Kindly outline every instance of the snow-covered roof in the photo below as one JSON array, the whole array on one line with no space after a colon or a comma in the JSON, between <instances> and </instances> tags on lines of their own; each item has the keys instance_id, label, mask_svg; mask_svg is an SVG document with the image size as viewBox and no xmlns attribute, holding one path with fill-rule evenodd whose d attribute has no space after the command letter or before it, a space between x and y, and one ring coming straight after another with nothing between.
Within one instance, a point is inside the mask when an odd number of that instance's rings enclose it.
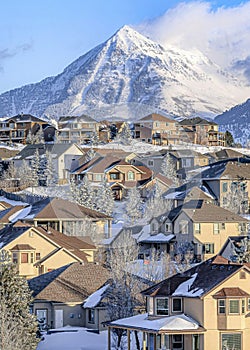
<instances>
[{"instance_id":1,"label":"snow-covered roof","mask_svg":"<svg viewBox=\"0 0 250 350\"><path fill-rule=\"evenodd\" d=\"M19 220L21 220L26 217L27 217L27 216L31 210L31 208L33 207L30 206L26 207L20 210L9 217L9 222L13 223Z\"/></svg>"},{"instance_id":2,"label":"snow-covered roof","mask_svg":"<svg viewBox=\"0 0 250 350\"><path fill-rule=\"evenodd\" d=\"M176 236L174 234L170 234L166 235L163 233L157 233L159 234L151 235L150 234L146 237L140 237L138 240L138 244L139 242L148 243L164 243L168 242Z\"/></svg>"},{"instance_id":3,"label":"snow-covered roof","mask_svg":"<svg viewBox=\"0 0 250 350\"><path fill-rule=\"evenodd\" d=\"M190 288L193 284L197 276L197 273L196 273L192 275L191 278L184 282L180 284L173 294L171 295L175 296L194 297L198 297L202 295L204 291L203 289L198 288L194 289L190 289Z\"/></svg>"},{"instance_id":4,"label":"snow-covered roof","mask_svg":"<svg viewBox=\"0 0 250 350\"><path fill-rule=\"evenodd\" d=\"M109 286L109 284L106 285L99 289L95 292L90 295L86 300L83 306L85 308L93 308L97 306L101 301L104 294L108 288Z\"/></svg>"},{"instance_id":5,"label":"snow-covered roof","mask_svg":"<svg viewBox=\"0 0 250 350\"><path fill-rule=\"evenodd\" d=\"M112 326L118 326L126 328L133 328L149 330L156 331L165 331L171 333L171 331L186 331L202 329L198 322L189 316L185 314L170 316L155 319L150 319L147 314L142 314L127 318L120 319L112 322L111 323Z\"/></svg>"}]
</instances>

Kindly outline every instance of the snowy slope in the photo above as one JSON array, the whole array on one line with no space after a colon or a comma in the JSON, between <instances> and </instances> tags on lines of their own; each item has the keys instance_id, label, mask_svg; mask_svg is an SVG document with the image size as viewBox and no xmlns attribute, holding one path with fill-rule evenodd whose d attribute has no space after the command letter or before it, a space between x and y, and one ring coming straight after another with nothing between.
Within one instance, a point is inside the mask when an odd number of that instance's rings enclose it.
<instances>
[{"instance_id":1,"label":"snowy slope","mask_svg":"<svg viewBox=\"0 0 250 350\"><path fill-rule=\"evenodd\" d=\"M158 108L171 112L176 115L187 116L197 113L216 115L238 103L244 101L250 94L250 87L223 70L197 50L186 51L171 47L163 47L135 31L128 26L124 26L108 40L90 51L72 63L58 76L46 78L41 82L6 92L0 96L0 116L11 115L22 112L34 114L38 116L47 115L53 118L57 118L62 115L87 113L97 118L102 118L106 115L116 115L120 113L125 118L130 114L137 118L142 105L147 105L150 112Z\"/></svg>"},{"instance_id":2,"label":"snowy slope","mask_svg":"<svg viewBox=\"0 0 250 350\"><path fill-rule=\"evenodd\" d=\"M215 120L220 126L221 131L229 130L233 134L235 142L239 142L245 145L250 142L250 98L245 103L235 106L229 110L216 117Z\"/></svg>"}]
</instances>

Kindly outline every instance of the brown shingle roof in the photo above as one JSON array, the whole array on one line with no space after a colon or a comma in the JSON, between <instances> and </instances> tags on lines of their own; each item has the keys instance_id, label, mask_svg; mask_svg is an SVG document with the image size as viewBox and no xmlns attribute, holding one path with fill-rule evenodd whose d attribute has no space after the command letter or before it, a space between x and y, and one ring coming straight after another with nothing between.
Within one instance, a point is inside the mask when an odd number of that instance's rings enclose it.
<instances>
[{"instance_id":1,"label":"brown shingle roof","mask_svg":"<svg viewBox=\"0 0 250 350\"><path fill-rule=\"evenodd\" d=\"M222 173L220 177L221 178L228 178L237 179L241 178L246 179L250 179L250 163L231 162L228 162L225 167L225 169Z\"/></svg>"},{"instance_id":2,"label":"brown shingle roof","mask_svg":"<svg viewBox=\"0 0 250 350\"><path fill-rule=\"evenodd\" d=\"M191 218L193 222L244 222L248 223L248 220L242 217L241 216L221 207L212 204L205 201L199 200L198 202L198 206L193 208L188 208L188 205L196 202L197 201L192 201L188 202L183 205L183 211Z\"/></svg>"},{"instance_id":3,"label":"brown shingle roof","mask_svg":"<svg viewBox=\"0 0 250 350\"><path fill-rule=\"evenodd\" d=\"M110 277L108 270L101 266L91 263L82 264L80 263L74 263L70 265L61 273L41 290L39 292L35 297L37 299L41 299L59 302L83 302L84 299L101 287ZM49 278L49 274L45 274L37 277L31 280L30 286L32 286L34 291L36 286L42 285L42 281ZM52 277L54 273L52 270Z\"/></svg>"},{"instance_id":4,"label":"brown shingle roof","mask_svg":"<svg viewBox=\"0 0 250 350\"><path fill-rule=\"evenodd\" d=\"M250 295L238 287L233 287L229 288L223 288L215 294L212 296L215 298L219 298L224 297L222 298L231 297L249 297Z\"/></svg>"},{"instance_id":5,"label":"brown shingle roof","mask_svg":"<svg viewBox=\"0 0 250 350\"><path fill-rule=\"evenodd\" d=\"M164 116L156 113L152 113L147 116L140 119L139 122L142 121L157 121L170 122L175 123L175 120Z\"/></svg>"}]
</instances>

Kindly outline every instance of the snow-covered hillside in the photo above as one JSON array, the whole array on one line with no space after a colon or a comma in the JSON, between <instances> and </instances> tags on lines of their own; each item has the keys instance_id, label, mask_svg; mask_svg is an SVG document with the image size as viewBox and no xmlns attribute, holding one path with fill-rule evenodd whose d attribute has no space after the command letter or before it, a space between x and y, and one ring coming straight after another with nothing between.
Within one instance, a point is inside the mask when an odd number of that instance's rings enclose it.
<instances>
[{"instance_id":1,"label":"snow-covered hillside","mask_svg":"<svg viewBox=\"0 0 250 350\"><path fill-rule=\"evenodd\" d=\"M47 115L53 118L57 118L62 115L87 113L99 119L111 114L116 117L120 112L123 117L140 117L140 112L142 104L147 105L150 112L159 109L181 116L187 116L199 113L210 115L216 115L238 103L244 101L250 94L250 88L212 62L198 50L186 51L171 47L163 47L135 31L128 26L124 26L108 40L90 51L72 63L58 76L47 78L40 82L9 91L0 95L0 116L6 115L10 116L21 112L34 114L38 116Z\"/></svg>"}]
</instances>

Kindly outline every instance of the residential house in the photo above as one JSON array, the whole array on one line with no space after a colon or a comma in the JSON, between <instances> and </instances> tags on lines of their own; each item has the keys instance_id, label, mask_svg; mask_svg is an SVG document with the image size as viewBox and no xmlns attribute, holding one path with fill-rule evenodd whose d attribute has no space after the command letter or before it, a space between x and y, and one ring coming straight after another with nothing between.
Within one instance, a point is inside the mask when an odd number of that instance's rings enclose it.
<instances>
[{"instance_id":1,"label":"residential house","mask_svg":"<svg viewBox=\"0 0 250 350\"><path fill-rule=\"evenodd\" d=\"M48 324L49 328L58 328L69 325L71 326L86 327L90 329L101 330L105 327L102 323L106 321L106 311L101 305L89 308L83 308L83 302L94 293L108 283L110 276L108 270L100 265L91 263L70 263L55 270L31 279L28 282L30 288L33 292L34 301L32 307L33 312L41 323Z\"/></svg>"},{"instance_id":2,"label":"residential house","mask_svg":"<svg viewBox=\"0 0 250 350\"><path fill-rule=\"evenodd\" d=\"M30 132L32 136L36 134L38 130L43 129L45 141L53 141L54 134L56 129L46 121L34 116L27 114L19 114L0 122L0 142L8 142L21 143L26 144L26 138ZM44 130L48 127L50 127L50 136L47 129L45 132Z\"/></svg>"},{"instance_id":3,"label":"residential house","mask_svg":"<svg viewBox=\"0 0 250 350\"><path fill-rule=\"evenodd\" d=\"M90 209L71 201L57 198L47 198L33 204L29 213L22 219L26 222L33 224L37 227L41 226L47 230L51 228L70 236L89 236L88 222L91 222L95 229L94 233L98 239L108 238L110 235L110 227L112 218L95 210Z\"/></svg>"},{"instance_id":4,"label":"residential house","mask_svg":"<svg viewBox=\"0 0 250 350\"><path fill-rule=\"evenodd\" d=\"M220 206L227 207L230 203L233 191L237 196L237 192L241 198L241 204L244 208L244 212L249 212L250 194L250 160L243 158L238 159L225 160L212 164L205 168L205 170L195 177L202 179L202 183L213 193L217 200Z\"/></svg>"},{"instance_id":5,"label":"residential house","mask_svg":"<svg viewBox=\"0 0 250 350\"><path fill-rule=\"evenodd\" d=\"M249 156L238 151L239 150L229 148L225 148L220 150L219 151L206 153L206 155L209 159L209 163L214 163L223 160L234 159L245 158L249 158Z\"/></svg>"},{"instance_id":6,"label":"residential house","mask_svg":"<svg viewBox=\"0 0 250 350\"><path fill-rule=\"evenodd\" d=\"M199 117L194 117L196 118L187 118L180 121L180 125L190 130L194 132L193 141L196 144L200 144L210 146L225 146L225 133L219 131L218 128L218 124L213 121L209 121Z\"/></svg>"},{"instance_id":7,"label":"residential house","mask_svg":"<svg viewBox=\"0 0 250 350\"><path fill-rule=\"evenodd\" d=\"M250 270L248 264L233 264L221 257L214 257L185 271L168 278L142 291L142 295L146 297L147 313L137 315L109 323L108 344L108 350L111 350L111 331L119 329L127 335L127 350L135 349L131 344L133 330L142 334L140 345L143 350L171 349L192 350L209 350L213 349L220 350L247 350L249 346L250 334L249 336L250 322L249 316L250 302Z\"/></svg>"},{"instance_id":8,"label":"residential house","mask_svg":"<svg viewBox=\"0 0 250 350\"><path fill-rule=\"evenodd\" d=\"M180 133L178 125L178 122L170 117L168 117L155 113L154 113L142 118L135 123L134 124L134 138L138 140L150 143L157 145L170 144L174 144L179 143L180 139Z\"/></svg>"},{"instance_id":9,"label":"residential house","mask_svg":"<svg viewBox=\"0 0 250 350\"><path fill-rule=\"evenodd\" d=\"M13 225L3 228L0 232L1 249L4 249L10 253L13 263L16 264L19 274L27 278L31 278L55 269L70 263L77 262L93 262L96 248L92 242L92 244L82 240L77 237L67 236L51 228L48 231L40 227L35 227L18 221Z\"/></svg>"},{"instance_id":10,"label":"residential house","mask_svg":"<svg viewBox=\"0 0 250 350\"><path fill-rule=\"evenodd\" d=\"M207 202L203 200L191 200L178 207L171 210L163 222L161 229L169 230L169 223L172 223L172 232L175 236L176 243L179 245L184 245L189 242L193 245L195 257L199 260L204 260L210 258L215 254L218 254L223 244L225 243L229 236L236 235L247 235L247 228L248 220L230 211L213 204Z\"/></svg>"},{"instance_id":11,"label":"residential house","mask_svg":"<svg viewBox=\"0 0 250 350\"><path fill-rule=\"evenodd\" d=\"M144 166L135 166L115 156L108 156L104 157L100 156L96 156L88 162L79 167L72 171L72 175L76 180L80 180L87 176L92 185L97 188L102 181L104 181L105 177L107 181L112 189L114 193L114 197L117 201L121 199L126 195L127 191L133 187L138 187L142 185L151 178L152 174L151 170Z\"/></svg>"},{"instance_id":12,"label":"residential house","mask_svg":"<svg viewBox=\"0 0 250 350\"><path fill-rule=\"evenodd\" d=\"M94 137L98 135L99 129L99 123L92 118L86 115L79 116L64 116L59 118L58 123L59 138L62 143L71 143L73 142L79 144L92 142Z\"/></svg>"},{"instance_id":13,"label":"residential house","mask_svg":"<svg viewBox=\"0 0 250 350\"><path fill-rule=\"evenodd\" d=\"M83 156L84 152L80 147L75 144L64 144L32 144L28 145L17 154L13 159L14 164L17 168L22 166L24 160L29 165L31 165L32 160L35 156L37 149L40 157L44 156L48 151L52 156L54 170L57 175L59 184L69 183L68 182L70 178L70 172L73 165L75 166L78 159Z\"/></svg>"}]
</instances>

